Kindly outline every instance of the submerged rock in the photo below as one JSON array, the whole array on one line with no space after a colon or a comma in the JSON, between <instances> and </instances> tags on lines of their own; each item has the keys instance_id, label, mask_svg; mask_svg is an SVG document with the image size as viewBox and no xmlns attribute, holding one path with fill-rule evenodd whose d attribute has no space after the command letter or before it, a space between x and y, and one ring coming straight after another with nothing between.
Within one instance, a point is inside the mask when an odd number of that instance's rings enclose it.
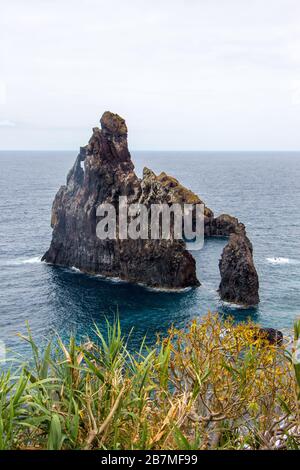
<instances>
[{"instance_id":1,"label":"submerged rock","mask_svg":"<svg viewBox=\"0 0 300 470\"><path fill-rule=\"evenodd\" d=\"M283 333L279 330L278 330L271 328L264 328L260 327L255 334L255 339L259 339L258 338L266 340L269 344L281 346L283 343Z\"/></svg>"},{"instance_id":2,"label":"submerged rock","mask_svg":"<svg viewBox=\"0 0 300 470\"><path fill-rule=\"evenodd\" d=\"M253 257L253 250L252 245L243 228L240 232L231 234L228 243L224 248L219 264L221 278L221 282L219 288L219 292L221 299L229 303L240 304L247 306L256 306L259 302L259 282L257 272L255 268Z\"/></svg>"}]
</instances>

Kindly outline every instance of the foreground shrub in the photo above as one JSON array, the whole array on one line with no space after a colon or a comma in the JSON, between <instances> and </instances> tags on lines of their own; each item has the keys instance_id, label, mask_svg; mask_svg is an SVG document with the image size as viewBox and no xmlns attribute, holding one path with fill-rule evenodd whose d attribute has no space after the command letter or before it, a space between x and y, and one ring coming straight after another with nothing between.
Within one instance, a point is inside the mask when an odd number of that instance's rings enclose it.
<instances>
[{"instance_id":1,"label":"foreground shrub","mask_svg":"<svg viewBox=\"0 0 300 470\"><path fill-rule=\"evenodd\" d=\"M300 379L299 366L292 361L292 353L283 346L272 346L257 334L257 326L250 324L235 325L229 320L222 322L218 315L209 315L200 322L193 321L186 331L172 328L166 338L158 339L156 347L150 350L142 344L139 352L130 355L118 324L108 325L106 337L96 328L98 344L88 342L77 346L73 337L68 345L59 340L40 351L29 333L25 339L32 347L33 362L0 374L0 449L30 448L53 449L249 449L291 449L300 447L299 389ZM297 340L300 332L299 324L295 329Z\"/></svg>"}]
</instances>

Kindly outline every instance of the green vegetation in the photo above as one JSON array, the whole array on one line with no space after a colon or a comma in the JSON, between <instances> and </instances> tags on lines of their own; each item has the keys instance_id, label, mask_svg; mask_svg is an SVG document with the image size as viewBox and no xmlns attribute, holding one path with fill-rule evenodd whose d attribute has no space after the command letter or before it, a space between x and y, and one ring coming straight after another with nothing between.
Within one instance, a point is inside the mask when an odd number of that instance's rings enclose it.
<instances>
[{"instance_id":1,"label":"green vegetation","mask_svg":"<svg viewBox=\"0 0 300 470\"><path fill-rule=\"evenodd\" d=\"M210 314L200 322L193 321L186 331L171 329L166 338L157 340L157 346L150 351L142 343L140 351L133 355L129 353L118 322L114 325L107 325L107 335L103 336L97 328L98 344L88 342L77 346L73 337L66 346L61 340L47 346L41 354L30 333L24 339L31 344L33 364L26 364L1 373L0 382L0 449L7 449L207 449L297 449L300 445L300 420L299 416L300 366L294 364L291 351L284 347L271 346L263 338L257 339L257 326L250 323L236 326L229 320L222 322L218 316ZM295 326L296 341L300 335L300 323Z\"/></svg>"}]
</instances>

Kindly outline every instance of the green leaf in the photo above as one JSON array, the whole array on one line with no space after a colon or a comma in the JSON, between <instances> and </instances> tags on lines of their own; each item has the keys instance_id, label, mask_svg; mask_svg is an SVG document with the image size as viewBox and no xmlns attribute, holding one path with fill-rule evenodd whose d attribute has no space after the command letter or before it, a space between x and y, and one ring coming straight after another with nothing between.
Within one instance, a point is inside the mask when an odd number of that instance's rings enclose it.
<instances>
[{"instance_id":1,"label":"green leaf","mask_svg":"<svg viewBox=\"0 0 300 470\"><path fill-rule=\"evenodd\" d=\"M63 436L62 432L60 419L58 415L57 414L53 414L51 421L49 434L48 439L48 450L60 450L63 443L65 437Z\"/></svg>"}]
</instances>

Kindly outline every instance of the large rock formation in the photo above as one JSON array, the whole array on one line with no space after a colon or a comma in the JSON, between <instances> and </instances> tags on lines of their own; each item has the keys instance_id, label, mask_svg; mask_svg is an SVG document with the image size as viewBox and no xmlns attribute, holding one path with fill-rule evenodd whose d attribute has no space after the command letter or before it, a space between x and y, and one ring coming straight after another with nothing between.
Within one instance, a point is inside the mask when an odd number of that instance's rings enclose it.
<instances>
[{"instance_id":1,"label":"large rock formation","mask_svg":"<svg viewBox=\"0 0 300 470\"><path fill-rule=\"evenodd\" d=\"M253 306L259 304L259 294L258 296L259 285L258 276L254 265L253 256L253 250L252 245L246 234L243 224L239 224L236 231L231 233L228 244L224 248L219 264L221 278L221 282L219 287L219 291L221 299L227 302L249 306Z\"/></svg>"},{"instance_id":2,"label":"large rock formation","mask_svg":"<svg viewBox=\"0 0 300 470\"><path fill-rule=\"evenodd\" d=\"M196 275L195 260L185 247L183 240L154 240L110 239L100 240L96 234L97 217L95 212L99 204L106 203L113 204L118 212L119 196L127 196L129 203L150 202L149 195L146 191L147 177L142 182L135 174L127 144L127 128L124 120L118 115L106 111L100 120L102 129L95 128L88 145L82 148L67 178L67 184L60 188L53 202L51 224L54 229L50 248L44 255L43 260L58 265L73 266L87 273L94 273L109 277L116 277L129 281L155 287L174 289L200 285ZM157 191L157 201L161 200L159 190L151 188L150 193Z\"/></svg>"},{"instance_id":3,"label":"large rock formation","mask_svg":"<svg viewBox=\"0 0 300 470\"><path fill-rule=\"evenodd\" d=\"M116 114L105 112L100 121L102 129L94 128L92 136L87 146L81 148L73 167L68 174L66 184L60 188L53 202L51 222L53 233L51 244L43 259L49 263L66 266L73 266L85 272L120 278L129 281L155 287L174 289L200 285L197 278L195 260L186 249L184 241L173 239L166 240L120 239L99 239L96 234L97 219L96 211L99 204L108 203L113 205L118 213L119 196L126 196L129 203L143 203L149 208L151 204L160 203L198 204L203 202L196 194L184 187L174 178L164 173L157 175L148 168L144 169L143 178L139 179L135 173L127 143L127 127L125 121ZM246 303L250 300L258 300L258 294L254 292L258 287L255 276L251 245L245 234L245 227L235 217L225 214L215 218L213 211L204 205L204 228L205 236L231 237L229 243L224 250L220 267L222 279L220 289L221 298L234 302Z\"/></svg>"}]
</instances>

